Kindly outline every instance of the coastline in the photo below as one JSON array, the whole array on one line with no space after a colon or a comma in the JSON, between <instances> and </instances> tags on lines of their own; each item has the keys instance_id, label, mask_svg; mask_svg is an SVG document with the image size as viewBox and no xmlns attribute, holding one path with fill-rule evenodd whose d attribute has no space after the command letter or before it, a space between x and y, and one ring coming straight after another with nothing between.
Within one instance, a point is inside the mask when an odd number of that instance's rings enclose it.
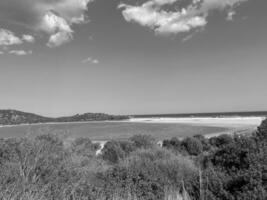
<instances>
[{"instance_id":1,"label":"coastline","mask_svg":"<svg viewBox=\"0 0 267 200\"><path fill-rule=\"evenodd\" d=\"M69 124L78 124L95 123L112 122L124 122L126 121L124 120L108 120L104 121L104 120L102 121L84 121L68 122L52 122L36 123L30 123L32 124L28 123L21 124L7 125L0 125L0 128L5 127L13 127L26 126L30 126L47 125L52 125ZM126 122L129 122L128 119Z\"/></svg>"},{"instance_id":2,"label":"coastline","mask_svg":"<svg viewBox=\"0 0 267 200\"><path fill-rule=\"evenodd\" d=\"M3 137L9 137L9 134L16 136L23 134L27 134L30 130L34 131L38 130L38 126L52 126L51 130L58 131L62 131L68 133L70 137L74 137L78 135L87 137L89 134L93 142L101 142L99 143L105 142L113 138L125 139L135 134L149 134L161 140L173 137L181 137L192 136L192 133L203 135L208 138L224 134L248 134L254 132L261 123L264 117L218 117L214 118L210 117L206 117L170 118L157 118L131 118L128 120L100 121L63 122L38 123L34 124L29 124L7 125L0 126L1 133ZM215 130L211 132L210 128Z\"/></svg>"},{"instance_id":3,"label":"coastline","mask_svg":"<svg viewBox=\"0 0 267 200\"><path fill-rule=\"evenodd\" d=\"M76 124L97 123L115 123L120 122L125 123L167 123L165 124L172 123L197 125L216 126L230 127L249 126L257 126L266 118L264 117L259 117L255 116L253 117L182 117L184 118L176 117L160 117L138 118L132 118L124 120L120 120L88 121L64 122L56 122L34 123L31 124L29 123L20 124L4 125L0 125L0 128L5 127L11 127L28 126L49 125L71 124Z\"/></svg>"},{"instance_id":4,"label":"coastline","mask_svg":"<svg viewBox=\"0 0 267 200\"><path fill-rule=\"evenodd\" d=\"M128 121L138 123L174 123L193 124L199 125L216 126L237 127L244 126L257 126L266 118L264 117L190 117L186 118L132 118Z\"/></svg>"}]
</instances>

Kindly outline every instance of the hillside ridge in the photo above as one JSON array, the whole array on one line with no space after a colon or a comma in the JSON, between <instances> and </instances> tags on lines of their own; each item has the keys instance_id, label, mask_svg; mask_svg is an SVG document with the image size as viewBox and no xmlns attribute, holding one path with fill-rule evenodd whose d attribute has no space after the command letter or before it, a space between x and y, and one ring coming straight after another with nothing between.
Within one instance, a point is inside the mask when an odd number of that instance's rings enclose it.
<instances>
[{"instance_id":1,"label":"hillside ridge","mask_svg":"<svg viewBox=\"0 0 267 200\"><path fill-rule=\"evenodd\" d=\"M103 113L90 113L78 114L70 116L60 117L52 118L54 117L47 117L35 114L11 109L3 109L5 110L0 110L0 125L8 125L29 124L41 123L56 122L71 122L92 121L97 121L118 120L122 120L130 118L128 116L118 115L111 115Z\"/></svg>"}]
</instances>

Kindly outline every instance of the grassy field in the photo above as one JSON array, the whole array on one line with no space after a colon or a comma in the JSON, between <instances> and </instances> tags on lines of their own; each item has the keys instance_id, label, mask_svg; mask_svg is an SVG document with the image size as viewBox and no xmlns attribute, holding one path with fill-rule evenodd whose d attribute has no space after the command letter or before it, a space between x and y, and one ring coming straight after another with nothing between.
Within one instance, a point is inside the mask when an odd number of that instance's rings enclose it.
<instances>
[{"instance_id":1,"label":"grassy field","mask_svg":"<svg viewBox=\"0 0 267 200\"><path fill-rule=\"evenodd\" d=\"M27 135L25 134L34 135L40 133L49 131L50 132L64 134L68 137L77 137L75 136L84 137L88 137L92 140L99 140L122 139L126 139L136 134L148 134L159 140L174 137L181 137L192 136L198 134L214 134L224 132L230 129L227 128L217 127L204 126L200 125L180 124L170 123L159 124L155 123L142 123L120 122L90 122L86 123L80 123L58 124L52 124L30 125L24 125L8 127L0 127L0 137L21 137Z\"/></svg>"}]
</instances>

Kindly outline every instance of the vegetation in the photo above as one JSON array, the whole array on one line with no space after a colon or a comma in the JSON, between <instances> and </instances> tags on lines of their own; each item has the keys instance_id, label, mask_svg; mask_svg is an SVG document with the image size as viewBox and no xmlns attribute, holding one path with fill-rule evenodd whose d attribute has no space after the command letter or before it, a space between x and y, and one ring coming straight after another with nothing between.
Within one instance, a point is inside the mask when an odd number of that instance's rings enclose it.
<instances>
[{"instance_id":1,"label":"vegetation","mask_svg":"<svg viewBox=\"0 0 267 200\"><path fill-rule=\"evenodd\" d=\"M249 136L233 135L224 135L208 139L199 135L182 139L173 138L163 141L163 148L159 147L150 136L138 135L123 141L111 141L105 144L101 155L95 155L100 146L92 143L88 138L77 138L72 141L67 141L60 135L48 133L38 135L34 138L30 137L4 139L0 139L0 200L46 200L50 199L67 200L189 200L265 200L267 196L267 120L265 120L254 134Z\"/></svg>"},{"instance_id":2,"label":"vegetation","mask_svg":"<svg viewBox=\"0 0 267 200\"><path fill-rule=\"evenodd\" d=\"M109 115L101 113L87 113L79 115L79 114L73 116L65 117L53 118L45 117L38 115L30 113L20 112L22 111L10 110L0 110L0 124L3 125L27 124L39 123L56 122L71 122L92 121L96 121L117 120L121 120L130 118L127 116L121 116Z\"/></svg>"}]
</instances>

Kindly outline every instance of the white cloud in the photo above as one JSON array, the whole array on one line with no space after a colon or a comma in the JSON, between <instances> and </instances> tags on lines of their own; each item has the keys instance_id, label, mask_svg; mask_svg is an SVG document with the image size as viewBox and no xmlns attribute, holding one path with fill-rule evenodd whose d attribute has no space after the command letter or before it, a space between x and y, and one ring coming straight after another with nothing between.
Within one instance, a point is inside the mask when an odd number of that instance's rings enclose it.
<instances>
[{"instance_id":1,"label":"white cloud","mask_svg":"<svg viewBox=\"0 0 267 200\"><path fill-rule=\"evenodd\" d=\"M84 63L98 64L99 64L99 60L98 59L94 59L90 57L87 58L82 61L82 63L86 64Z\"/></svg>"},{"instance_id":2,"label":"white cloud","mask_svg":"<svg viewBox=\"0 0 267 200\"><path fill-rule=\"evenodd\" d=\"M0 51L0 55L4 54L4 52Z\"/></svg>"},{"instance_id":3,"label":"white cloud","mask_svg":"<svg viewBox=\"0 0 267 200\"><path fill-rule=\"evenodd\" d=\"M187 5L183 8L178 9L173 9L174 11L164 9L164 5L173 5L175 8L175 3L180 0L149 0L141 5L136 6L125 4L121 4L117 7L122 10L122 14L125 20L129 22L134 22L154 30L156 34L177 34L183 32L188 32L192 30L197 28L201 28L206 26L208 22L208 17L211 11L218 10L231 10L231 12L228 12L228 18L233 16L234 12L233 9L241 3L248 0L194 0Z\"/></svg>"},{"instance_id":4,"label":"white cloud","mask_svg":"<svg viewBox=\"0 0 267 200\"><path fill-rule=\"evenodd\" d=\"M27 51L21 50L13 50L9 51L9 54L18 55L19 56L23 56L27 55L32 54L32 51L31 50Z\"/></svg>"},{"instance_id":5,"label":"white cloud","mask_svg":"<svg viewBox=\"0 0 267 200\"><path fill-rule=\"evenodd\" d=\"M2 21L7 21L16 24L24 26L33 30L37 32L42 31L46 33L49 37L48 46L57 46L66 42L72 39L73 30L71 28L73 24L80 24L88 22L85 12L88 4L94 0L9 0L7 1L0 1L0 17ZM65 40L62 42L64 40L59 41L59 35L64 36Z\"/></svg>"},{"instance_id":6,"label":"white cloud","mask_svg":"<svg viewBox=\"0 0 267 200\"><path fill-rule=\"evenodd\" d=\"M65 43L70 41L73 37L72 35L73 31L70 26L64 18L57 16L55 13L49 12L44 16L44 18L42 26L43 30L51 34L52 34L49 39L47 46L52 47L56 47L61 45Z\"/></svg>"},{"instance_id":7,"label":"white cloud","mask_svg":"<svg viewBox=\"0 0 267 200\"><path fill-rule=\"evenodd\" d=\"M236 12L234 11L229 11L227 15L227 19L228 21L232 21L233 19L236 14Z\"/></svg>"},{"instance_id":8,"label":"white cloud","mask_svg":"<svg viewBox=\"0 0 267 200\"><path fill-rule=\"evenodd\" d=\"M65 43L69 42L72 38L72 33L61 31L62 32L58 32L53 35L51 35L47 44L47 46L52 48L53 47L57 47Z\"/></svg>"},{"instance_id":9,"label":"white cloud","mask_svg":"<svg viewBox=\"0 0 267 200\"><path fill-rule=\"evenodd\" d=\"M23 41L12 32L8 30L4 29L0 29L0 46L5 46L18 45L23 43Z\"/></svg>"},{"instance_id":10,"label":"white cloud","mask_svg":"<svg viewBox=\"0 0 267 200\"><path fill-rule=\"evenodd\" d=\"M30 43L34 43L35 42L35 38L31 35L24 35L22 36L22 40L23 40Z\"/></svg>"},{"instance_id":11,"label":"white cloud","mask_svg":"<svg viewBox=\"0 0 267 200\"><path fill-rule=\"evenodd\" d=\"M95 59L91 62L94 64L99 64L99 60Z\"/></svg>"}]
</instances>

